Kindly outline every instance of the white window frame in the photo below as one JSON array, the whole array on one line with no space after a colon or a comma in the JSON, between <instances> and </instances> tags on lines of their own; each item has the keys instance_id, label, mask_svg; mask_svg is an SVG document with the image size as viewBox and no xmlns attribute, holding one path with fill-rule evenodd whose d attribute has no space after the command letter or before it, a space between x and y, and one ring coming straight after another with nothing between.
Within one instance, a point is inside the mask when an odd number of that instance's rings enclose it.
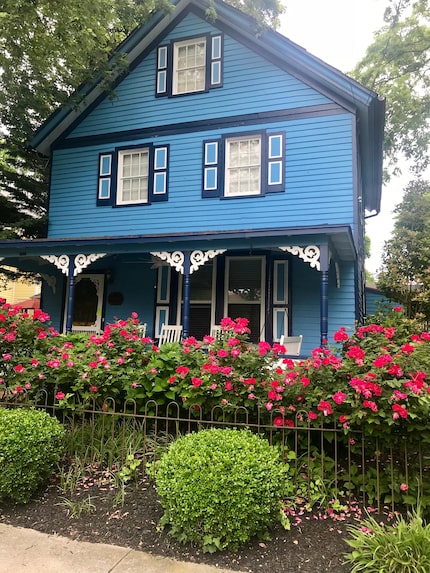
<instances>
[{"instance_id":1,"label":"white window frame","mask_svg":"<svg viewBox=\"0 0 430 573\"><path fill-rule=\"evenodd\" d=\"M117 186L117 190L116 205L144 204L149 202L149 193L150 181L149 177L150 167L150 151L148 147L125 149L118 152L118 163ZM147 154L148 168L148 173L146 177L147 181L146 192L146 199L126 200L123 199L123 180L126 179L123 175L123 159L125 155L140 153L144 152Z\"/></svg>"},{"instance_id":2,"label":"white window frame","mask_svg":"<svg viewBox=\"0 0 430 573\"><path fill-rule=\"evenodd\" d=\"M225 178L224 197L240 197L261 195L262 171L262 151L263 139L261 134L255 134L253 135L247 135L228 138L225 141ZM233 169L237 169L239 167L230 165L230 145L231 143L248 141L258 139L260 144L259 168L258 191L249 191L246 193L238 193L230 191L230 174ZM254 166L248 165L249 169Z\"/></svg>"},{"instance_id":3,"label":"white window frame","mask_svg":"<svg viewBox=\"0 0 430 573\"><path fill-rule=\"evenodd\" d=\"M175 42L173 49L173 72L172 91L172 95L181 95L189 93L196 93L206 91L207 53L207 38L203 36L201 37ZM186 89L183 91L179 91L178 80L178 76L179 72L178 67L178 54L179 48L200 44L200 43L204 43L204 80L202 88L196 89ZM198 69L202 67L197 65L187 69L196 71Z\"/></svg>"}]
</instances>

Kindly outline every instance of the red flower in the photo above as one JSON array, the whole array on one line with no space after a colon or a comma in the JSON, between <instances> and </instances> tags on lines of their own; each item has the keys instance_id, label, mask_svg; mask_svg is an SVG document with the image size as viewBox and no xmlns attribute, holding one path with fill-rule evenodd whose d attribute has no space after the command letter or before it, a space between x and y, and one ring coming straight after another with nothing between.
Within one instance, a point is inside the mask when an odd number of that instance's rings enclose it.
<instances>
[{"instance_id":1,"label":"red flower","mask_svg":"<svg viewBox=\"0 0 430 573\"><path fill-rule=\"evenodd\" d=\"M394 309L393 310L397 312L402 312L403 309L402 306L396 306L392 308Z\"/></svg>"},{"instance_id":2,"label":"red flower","mask_svg":"<svg viewBox=\"0 0 430 573\"><path fill-rule=\"evenodd\" d=\"M24 372L25 370L25 369L22 364L18 364L18 365L14 367L15 372L20 373Z\"/></svg>"},{"instance_id":3,"label":"red flower","mask_svg":"<svg viewBox=\"0 0 430 573\"><path fill-rule=\"evenodd\" d=\"M334 341L337 342L343 342L349 339L349 335L345 332L345 327L341 327L340 330L334 333Z\"/></svg>"},{"instance_id":4,"label":"red flower","mask_svg":"<svg viewBox=\"0 0 430 573\"><path fill-rule=\"evenodd\" d=\"M393 415L393 419L395 420L399 418L400 417L405 419L408 415L408 410L404 407L399 404L394 404L392 405Z\"/></svg>"},{"instance_id":5,"label":"red flower","mask_svg":"<svg viewBox=\"0 0 430 573\"><path fill-rule=\"evenodd\" d=\"M278 416L274 418L273 422L274 426L281 427L284 425L284 419L280 416Z\"/></svg>"},{"instance_id":6,"label":"red flower","mask_svg":"<svg viewBox=\"0 0 430 573\"><path fill-rule=\"evenodd\" d=\"M332 396L333 401L337 404L339 405L343 403L347 396L345 393L339 391Z\"/></svg>"},{"instance_id":7,"label":"red flower","mask_svg":"<svg viewBox=\"0 0 430 573\"><path fill-rule=\"evenodd\" d=\"M198 387L202 385L203 381L199 378L193 377L192 380L192 385L197 388Z\"/></svg>"},{"instance_id":8,"label":"red flower","mask_svg":"<svg viewBox=\"0 0 430 573\"><path fill-rule=\"evenodd\" d=\"M65 394L63 392L59 391L59 393L58 391L55 397L57 400L61 400L65 398Z\"/></svg>"},{"instance_id":9,"label":"red flower","mask_svg":"<svg viewBox=\"0 0 430 573\"><path fill-rule=\"evenodd\" d=\"M331 405L328 401L320 401L317 408L319 411L323 412L324 416L327 416L333 413L333 411Z\"/></svg>"},{"instance_id":10,"label":"red flower","mask_svg":"<svg viewBox=\"0 0 430 573\"><path fill-rule=\"evenodd\" d=\"M94 385L90 385L89 390L90 388L90 392L95 393L99 392L98 391L98 387Z\"/></svg>"},{"instance_id":11,"label":"red flower","mask_svg":"<svg viewBox=\"0 0 430 573\"><path fill-rule=\"evenodd\" d=\"M363 402L363 406L370 409L374 412L377 412L378 410L377 404L373 401L368 400L364 400Z\"/></svg>"}]
</instances>

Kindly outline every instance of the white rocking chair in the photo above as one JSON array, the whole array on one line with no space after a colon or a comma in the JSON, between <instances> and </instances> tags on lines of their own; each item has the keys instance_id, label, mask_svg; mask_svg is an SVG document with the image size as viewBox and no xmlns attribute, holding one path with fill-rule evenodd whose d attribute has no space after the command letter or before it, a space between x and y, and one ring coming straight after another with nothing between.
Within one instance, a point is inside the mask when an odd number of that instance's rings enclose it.
<instances>
[{"instance_id":1,"label":"white rocking chair","mask_svg":"<svg viewBox=\"0 0 430 573\"><path fill-rule=\"evenodd\" d=\"M285 346L286 350L285 356L300 356L301 347L303 338L303 335L293 336L287 336L281 335L279 343L280 345Z\"/></svg>"},{"instance_id":2,"label":"white rocking chair","mask_svg":"<svg viewBox=\"0 0 430 573\"><path fill-rule=\"evenodd\" d=\"M182 334L183 329L182 325L167 325L163 324L160 335L159 339L158 346L170 342L176 342L180 341Z\"/></svg>"}]
</instances>

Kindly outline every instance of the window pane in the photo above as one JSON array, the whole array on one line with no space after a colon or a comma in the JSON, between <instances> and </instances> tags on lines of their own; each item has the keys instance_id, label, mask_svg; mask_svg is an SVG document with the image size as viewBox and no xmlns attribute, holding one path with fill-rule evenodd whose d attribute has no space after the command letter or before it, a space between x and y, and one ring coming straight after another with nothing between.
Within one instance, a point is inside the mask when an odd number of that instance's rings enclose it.
<instances>
[{"instance_id":1,"label":"window pane","mask_svg":"<svg viewBox=\"0 0 430 573\"><path fill-rule=\"evenodd\" d=\"M253 137L249 138L237 139L227 141L226 152L226 189L225 193L227 196L238 195L256 194L260 193L260 187L261 169L260 165L261 157L261 141L260 137Z\"/></svg>"},{"instance_id":2,"label":"window pane","mask_svg":"<svg viewBox=\"0 0 430 573\"><path fill-rule=\"evenodd\" d=\"M175 44L174 71L174 78L173 93L187 93L195 91L201 91L205 89L206 75L206 40L199 39L187 42L183 42Z\"/></svg>"},{"instance_id":3,"label":"window pane","mask_svg":"<svg viewBox=\"0 0 430 573\"><path fill-rule=\"evenodd\" d=\"M146 202L148 195L148 181L149 159L149 151L145 149L132 152L126 152L120 155L120 162L119 193L119 203L136 202Z\"/></svg>"}]
</instances>

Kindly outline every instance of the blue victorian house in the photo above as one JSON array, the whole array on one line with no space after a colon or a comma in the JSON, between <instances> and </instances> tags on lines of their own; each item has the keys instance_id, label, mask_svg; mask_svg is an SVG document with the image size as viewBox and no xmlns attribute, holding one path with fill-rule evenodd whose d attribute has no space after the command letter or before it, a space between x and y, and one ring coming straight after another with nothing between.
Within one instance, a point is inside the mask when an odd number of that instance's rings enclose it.
<instances>
[{"instance_id":1,"label":"blue victorian house","mask_svg":"<svg viewBox=\"0 0 430 573\"><path fill-rule=\"evenodd\" d=\"M128 60L127 72L117 76L114 99L97 79L79 89L80 106L66 106L54 113L41 127L30 144L50 160L49 228L46 240L0 242L1 262L38 273L43 279L42 308L51 315L53 326L62 331L97 331L116 317L125 318L134 310L147 325L147 335L158 337L162 324L182 325L184 334L201 338L225 316L249 318L253 340L278 341L281 335L303 334L302 354L307 354L342 326L352 326L365 315L364 218L380 210L384 103L377 95L273 30L258 31L252 18L217 0L215 22L206 20L207 0L178 0L172 14L157 13L117 48Z\"/></svg>"}]
</instances>

